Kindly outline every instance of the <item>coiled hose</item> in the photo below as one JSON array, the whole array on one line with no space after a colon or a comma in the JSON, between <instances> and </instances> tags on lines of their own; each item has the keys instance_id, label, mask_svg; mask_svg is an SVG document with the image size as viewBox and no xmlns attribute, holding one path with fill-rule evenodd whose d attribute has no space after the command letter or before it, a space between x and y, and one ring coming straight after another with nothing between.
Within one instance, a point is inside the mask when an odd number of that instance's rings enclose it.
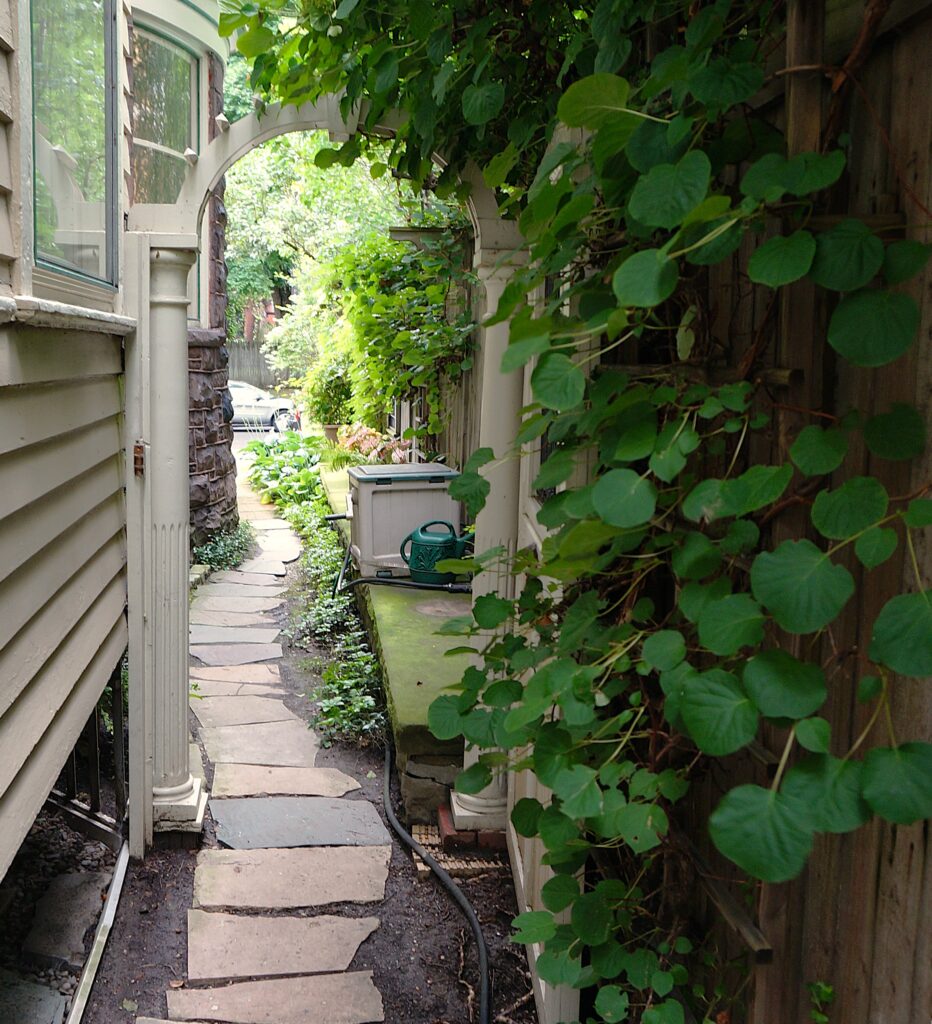
<instances>
[{"instance_id":1,"label":"coiled hose","mask_svg":"<svg viewBox=\"0 0 932 1024\"><path fill-rule=\"evenodd\" d=\"M391 744L386 744L384 761L383 794L384 809L390 824L403 843L418 855L430 869L450 896L457 904L470 925L477 943L479 966L479 1024L491 1024L490 974L488 950L477 915L461 890L450 876L440 865L403 827L397 817L392 806L390 789L391 783L392 753Z\"/></svg>"}]
</instances>

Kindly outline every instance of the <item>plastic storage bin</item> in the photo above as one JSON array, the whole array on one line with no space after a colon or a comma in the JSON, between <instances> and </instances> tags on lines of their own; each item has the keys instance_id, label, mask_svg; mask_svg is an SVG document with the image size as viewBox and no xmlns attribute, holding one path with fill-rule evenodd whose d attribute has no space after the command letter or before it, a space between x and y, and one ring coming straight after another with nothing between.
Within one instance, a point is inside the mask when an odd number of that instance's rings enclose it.
<instances>
[{"instance_id":1,"label":"plastic storage bin","mask_svg":"<svg viewBox=\"0 0 932 1024\"><path fill-rule=\"evenodd\" d=\"M400 544L414 529L430 520L442 520L451 523L458 533L462 525L460 504L448 495L449 482L458 475L457 471L439 464L367 465L352 467L348 471L350 488L347 498L347 511L351 532L351 552L362 576L408 575L408 569L400 555Z\"/></svg>"}]
</instances>

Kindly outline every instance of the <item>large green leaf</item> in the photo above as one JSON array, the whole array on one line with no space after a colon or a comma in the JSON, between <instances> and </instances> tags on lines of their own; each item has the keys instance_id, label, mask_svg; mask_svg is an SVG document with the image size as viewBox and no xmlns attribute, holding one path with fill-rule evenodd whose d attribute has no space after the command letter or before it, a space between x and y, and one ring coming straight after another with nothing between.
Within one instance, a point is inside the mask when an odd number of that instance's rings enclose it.
<instances>
[{"instance_id":1,"label":"large green leaf","mask_svg":"<svg viewBox=\"0 0 932 1024\"><path fill-rule=\"evenodd\" d=\"M834 490L821 491L816 497L811 510L811 519L814 527L824 536L831 539L844 539L854 536L883 518L886 513L889 501L888 495L882 484L873 477L856 477L846 481L842 486Z\"/></svg>"},{"instance_id":2,"label":"large green leaf","mask_svg":"<svg viewBox=\"0 0 932 1024\"><path fill-rule=\"evenodd\" d=\"M442 695L434 700L428 708L428 725L432 733L440 740L450 740L462 734L463 717L460 711L457 697L450 695Z\"/></svg>"},{"instance_id":3,"label":"large green leaf","mask_svg":"<svg viewBox=\"0 0 932 1024\"><path fill-rule=\"evenodd\" d=\"M665 813L661 807L655 805L636 802L631 802L618 810L615 816L617 833L635 853L645 852L660 844L660 835L667 833L668 821Z\"/></svg>"},{"instance_id":4,"label":"large green leaf","mask_svg":"<svg viewBox=\"0 0 932 1024\"><path fill-rule=\"evenodd\" d=\"M869 651L870 660L884 665L901 674L916 677L932 676L932 589L923 592L898 595L886 603L874 623Z\"/></svg>"},{"instance_id":5,"label":"large green leaf","mask_svg":"<svg viewBox=\"0 0 932 1024\"><path fill-rule=\"evenodd\" d=\"M658 249L646 249L631 255L616 271L613 278L613 290L620 305L624 307L653 307L666 300L674 291L679 279L677 265Z\"/></svg>"},{"instance_id":6,"label":"large green leaf","mask_svg":"<svg viewBox=\"0 0 932 1024\"><path fill-rule=\"evenodd\" d=\"M685 155L675 164L659 164L639 178L632 192L628 210L638 221L651 227L673 228L681 224L688 213L704 199L708 190L711 174L711 167L708 157L700 150L693 150Z\"/></svg>"},{"instance_id":7,"label":"large green leaf","mask_svg":"<svg viewBox=\"0 0 932 1024\"><path fill-rule=\"evenodd\" d=\"M680 547L674 549L671 561L672 569L680 579L691 580L702 579L718 569L722 561L721 551L703 534L695 531L686 534Z\"/></svg>"},{"instance_id":8,"label":"large green leaf","mask_svg":"<svg viewBox=\"0 0 932 1024\"><path fill-rule=\"evenodd\" d=\"M487 123L499 114L504 104L505 96L505 88L501 82L489 82L480 84L470 84L464 91L462 97L462 109L464 118L468 124L479 126Z\"/></svg>"},{"instance_id":9,"label":"large green leaf","mask_svg":"<svg viewBox=\"0 0 932 1024\"><path fill-rule=\"evenodd\" d=\"M886 249L883 267L883 275L887 284L894 285L907 281L922 270L932 252L932 246L912 240L900 240L890 244Z\"/></svg>"},{"instance_id":10,"label":"large green leaf","mask_svg":"<svg viewBox=\"0 0 932 1024\"><path fill-rule=\"evenodd\" d=\"M555 875L546 882L542 888L541 895L544 906L553 913L558 913L570 906L579 896L579 883L574 877L567 875Z\"/></svg>"},{"instance_id":11,"label":"large green leaf","mask_svg":"<svg viewBox=\"0 0 932 1024\"><path fill-rule=\"evenodd\" d=\"M862 796L862 762L836 758L826 754L818 754L806 758L788 771L781 788L784 794L797 800L808 808L814 828L818 831L838 834L853 831L869 819L870 811Z\"/></svg>"},{"instance_id":12,"label":"large green leaf","mask_svg":"<svg viewBox=\"0 0 932 1024\"><path fill-rule=\"evenodd\" d=\"M903 517L906 525L912 528L921 528L932 525L932 499L920 499L911 500Z\"/></svg>"},{"instance_id":13,"label":"large green leaf","mask_svg":"<svg viewBox=\"0 0 932 1024\"><path fill-rule=\"evenodd\" d=\"M866 754L862 777L862 794L874 813L894 823L907 825L932 817L932 744L921 742L910 742L893 749L875 748Z\"/></svg>"},{"instance_id":14,"label":"large green leaf","mask_svg":"<svg viewBox=\"0 0 932 1024\"><path fill-rule=\"evenodd\" d=\"M652 634L645 640L642 650L642 656L645 662L657 671L669 671L682 662L686 654L686 643L681 633L676 630L662 630Z\"/></svg>"},{"instance_id":15,"label":"large green leaf","mask_svg":"<svg viewBox=\"0 0 932 1024\"><path fill-rule=\"evenodd\" d=\"M519 915L513 919L512 926L515 930L511 940L516 943L533 944L545 942L553 937L556 933L556 924L552 914L547 911L529 911Z\"/></svg>"},{"instance_id":16,"label":"large green leaf","mask_svg":"<svg viewBox=\"0 0 932 1024\"><path fill-rule=\"evenodd\" d=\"M571 926L578 937L587 945L597 945L609 940L612 924L612 911L610 906L601 894L594 892L588 892L580 896L574 904L571 913Z\"/></svg>"},{"instance_id":17,"label":"large green leaf","mask_svg":"<svg viewBox=\"0 0 932 1024\"><path fill-rule=\"evenodd\" d=\"M571 818L581 818L594 817L600 813L602 806L602 792L596 780L597 774L593 769L582 765L574 765L573 767L561 770L554 779L553 790L560 799L562 811Z\"/></svg>"},{"instance_id":18,"label":"large green leaf","mask_svg":"<svg viewBox=\"0 0 932 1024\"><path fill-rule=\"evenodd\" d=\"M758 723L758 712L734 675L715 669L690 678L680 701L680 713L692 739L703 752L716 756L733 753L749 743L756 735Z\"/></svg>"},{"instance_id":19,"label":"large green leaf","mask_svg":"<svg viewBox=\"0 0 932 1024\"><path fill-rule=\"evenodd\" d=\"M919 457L925 449L926 437L926 427L924 419L914 406L904 403L894 403L889 412L877 415L868 420L864 429L865 442L873 455L892 460L907 460Z\"/></svg>"},{"instance_id":20,"label":"large green leaf","mask_svg":"<svg viewBox=\"0 0 932 1024\"><path fill-rule=\"evenodd\" d=\"M777 501L782 496L792 477L792 467L785 464L780 466L771 466L767 465L753 466L735 479L726 481L722 485L722 494L728 515L739 516L747 515Z\"/></svg>"},{"instance_id":21,"label":"large green leaf","mask_svg":"<svg viewBox=\"0 0 932 1024\"><path fill-rule=\"evenodd\" d=\"M761 552L755 559L751 568L752 593L773 615L777 623L788 632L800 634L812 633L822 628L836 618L854 592L854 583L850 574L844 567L836 565L809 540L786 540L773 552Z\"/></svg>"},{"instance_id":22,"label":"large green leaf","mask_svg":"<svg viewBox=\"0 0 932 1024\"><path fill-rule=\"evenodd\" d=\"M884 260L884 245L861 220L852 218L842 222L830 230L819 235L816 240L816 251L809 276L821 287L842 292L851 292L866 285L878 272Z\"/></svg>"},{"instance_id":23,"label":"large green leaf","mask_svg":"<svg viewBox=\"0 0 932 1024\"><path fill-rule=\"evenodd\" d=\"M802 473L807 476L824 475L832 472L840 466L847 454L848 442L844 432L835 427L825 428L813 425L803 429L790 449L790 457Z\"/></svg>"},{"instance_id":24,"label":"large green leaf","mask_svg":"<svg viewBox=\"0 0 932 1024\"><path fill-rule=\"evenodd\" d=\"M707 603L698 618L698 633L700 642L706 649L723 656L735 654L743 647L757 645L763 637L764 616L759 605L747 594L734 594Z\"/></svg>"},{"instance_id":25,"label":"large green leaf","mask_svg":"<svg viewBox=\"0 0 932 1024\"><path fill-rule=\"evenodd\" d=\"M599 989L595 1002L595 1010L606 1024L623 1024L628 1020L629 996L617 985L608 985Z\"/></svg>"},{"instance_id":26,"label":"large green leaf","mask_svg":"<svg viewBox=\"0 0 932 1024\"><path fill-rule=\"evenodd\" d=\"M581 402L585 391L585 376L570 358L560 353L549 353L541 357L531 376L531 384L534 395L545 407L561 411L575 407Z\"/></svg>"},{"instance_id":27,"label":"large green leaf","mask_svg":"<svg viewBox=\"0 0 932 1024\"><path fill-rule=\"evenodd\" d=\"M616 527L633 527L642 525L650 520L654 513L656 505L656 491L652 483L631 469L614 469L599 478L592 491L592 499L595 510L604 521Z\"/></svg>"},{"instance_id":28,"label":"large green leaf","mask_svg":"<svg viewBox=\"0 0 932 1024\"><path fill-rule=\"evenodd\" d=\"M871 570L889 559L896 549L898 542L898 536L895 530L889 528L875 527L868 530L855 541L855 553L860 562L867 568Z\"/></svg>"},{"instance_id":29,"label":"large green leaf","mask_svg":"<svg viewBox=\"0 0 932 1024\"><path fill-rule=\"evenodd\" d=\"M775 288L788 284L801 278L808 272L815 253L816 245L814 238L808 231L798 230L791 235L774 237L763 243L751 256L748 266L748 275L752 281Z\"/></svg>"},{"instance_id":30,"label":"large green leaf","mask_svg":"<svg viewBox=\"0 0 932 1024\"><path fill-rule=\"evenodd\" d=\"M708 820L710 835L719 851L752 876L772 883L786 881L796 876L804 867L812 846L812 823L806 805L794 797L764 789L755 785L742 785L728 792Z\"/></svg>"},{"instance_id":31,"label":"large green leaf","mask_svg":"<svg viewBox=\"0 0 932 1024\"><path fill-rule=\"evenodd\" d=\"M498 597L493 594L485 594L477 597L474 602L473 609L474 618L479 626L486 629L493 629L502 624L510 618L514 611L513 603L506 599Z\"/></svg>"},{"instance_id":32,"label":"large green leaf","mask_svg":"<svg viewBox=\"0 0 932 1024\"><path fill-rule=\"evenodd\" d=\"M915 301L908 295L882 290L864 290L847 296L839 303L831 317L828 333L829 344L841 355L857 366L874 367L884 365L898 358L910 348L918 331L920 316Z\"/></svg>"},{"instance_id":33,"label":"large green leaf","mask_svg":"<svg viewBox=\"0 0 932 1024\"><path fill-rule=\"evenodd\" d=\"M581 79L571 85L560 99L556 115L568 126L595 129L599 128L616 115L626 110L630 89L626 80L616 75L607 73L598 73Z\"/></svg>"},{"instance_id":34,"label":"large green leaf","mask_svg":"<svg viewBox=\"0 0 932 1024\"><path fill-rule=\"evenodd\" d=\"M743 680L745 689L765 717L798 719L806 718L821 707L828 695L824 674L818 665L801 662L786 652L778 650L768 650L760 653L751 658L744 667Z\"/></svg>"}]
</instances>

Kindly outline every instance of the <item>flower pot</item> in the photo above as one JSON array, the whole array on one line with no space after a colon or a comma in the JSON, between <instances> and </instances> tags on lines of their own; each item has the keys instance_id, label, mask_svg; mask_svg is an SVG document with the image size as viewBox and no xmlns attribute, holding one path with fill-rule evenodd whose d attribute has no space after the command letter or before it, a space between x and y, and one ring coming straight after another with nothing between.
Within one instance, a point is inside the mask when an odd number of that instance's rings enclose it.
<instances>
[{"instance_id":1,"label":"flower pot","mask_svg":"<svg viewBox=\"0 0 932 1024\"><path fill-rule=\"evenodd\" d=\"M327 441L333 444L337 444L339 425L337 424L324 424L323 427L324 434Z\"/></svg>"}]
</instances>

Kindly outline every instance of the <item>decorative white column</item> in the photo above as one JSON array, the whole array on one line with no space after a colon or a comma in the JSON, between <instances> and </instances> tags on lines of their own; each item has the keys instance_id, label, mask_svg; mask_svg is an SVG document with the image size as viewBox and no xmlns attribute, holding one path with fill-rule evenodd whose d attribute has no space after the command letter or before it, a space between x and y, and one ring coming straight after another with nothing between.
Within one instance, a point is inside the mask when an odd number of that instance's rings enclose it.
<instances>
[{"instance_id":1,"label":"decorative white column","mask_svg":"<svg viewBox=\"0 0 932 1024\"><path fill-rule=\"evenodd\" d=\"M516 547L520 501L520 464L517 457L505 458L512 449L520 424L523 401L523 381L521 373L501 373L501 361L509 340L509 322L480 327L479 362L480 388L479 447L492 449L498 462L483 472L491 487L485 506L477 517L475 548L478 553L499 546L506 551L500 568L491 567L478 575L473 582L473 598L492 593L508 598L514 597L514 580L508 568ZM492 783L478 794L451 794L451 808L458 829L503 829L506 823L507 803L506 777L500 773ZM476 272L485 290L484 317L494 313L505 287L514 273L514 265L498 265L498 258L506 255L496 251L478 254ZM465 751L464 768L478 762L479 751L474 748Z\"/></svg>"},{"instance_id":2,"label":"decorative white column","mask_svg":"<svg viewBox=\"0 0 932 1024\"><path fill-rule=\"evenodd\" d=\"M149 320L149 430L146 474L148 550L146 580L147 641L150 646L153 702L152 733L153 818L156 831L186 830L202 819L204 796L200 780L192 776L189 763L188 594L189 532L189 488L187 294L188 274L197 257L194 249L160 245L155 238L150 253Z\"/></svg>"}]
</instances>

